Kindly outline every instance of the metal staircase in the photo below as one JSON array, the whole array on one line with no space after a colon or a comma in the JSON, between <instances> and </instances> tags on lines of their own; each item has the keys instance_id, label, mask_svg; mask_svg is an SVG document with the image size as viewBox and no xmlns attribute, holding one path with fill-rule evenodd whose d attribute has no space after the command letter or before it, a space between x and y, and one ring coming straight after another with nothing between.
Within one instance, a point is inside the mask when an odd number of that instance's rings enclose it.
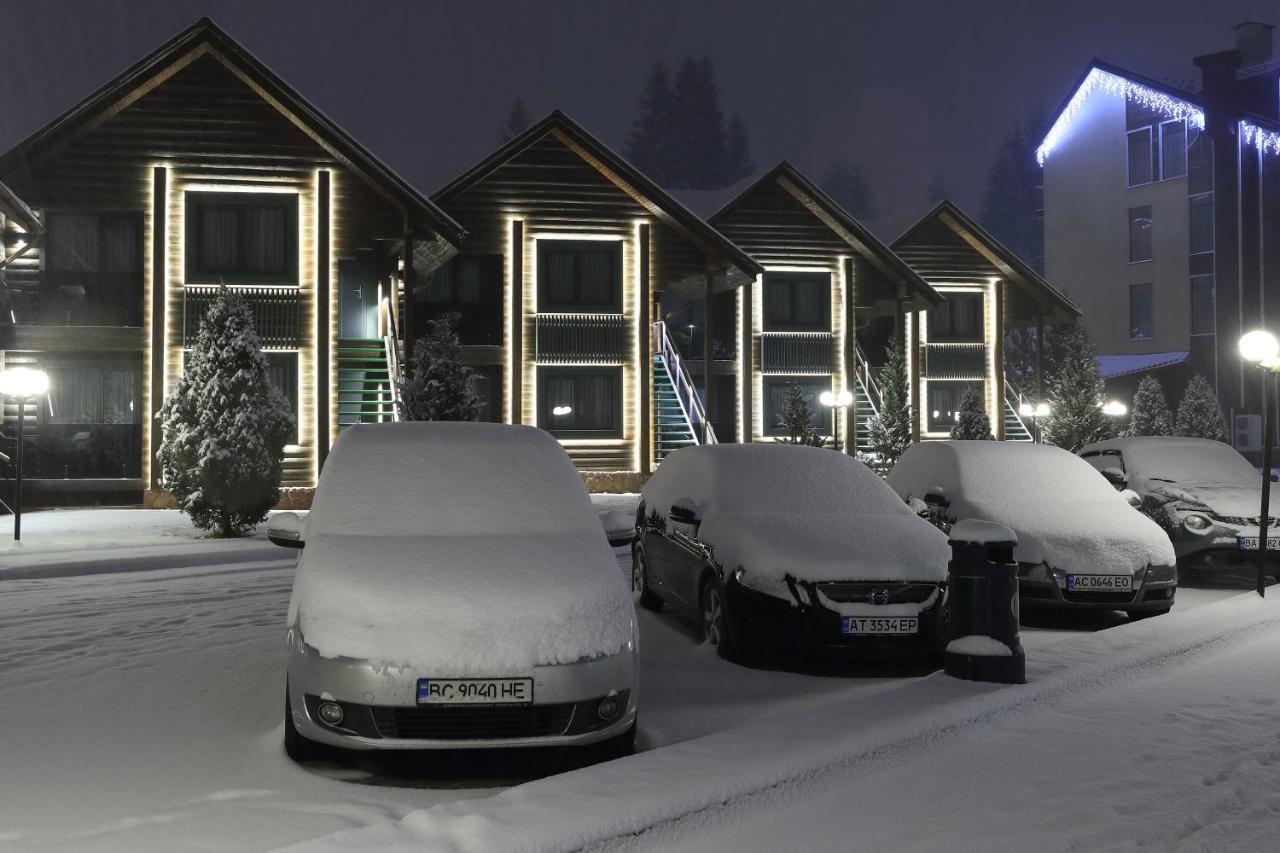
<instances>
[{"instance_id":1,"label":"metal staircase","mask_svg":"<svg viewBox=\"0 0 1280 853\"><path fill-rule=\"evenodd\" d=\"M1033 441L1033 434L1022 419L1018 412L1019 408L1025 400L1006 378L1005 383L1004 408L1004 441L1021 441L1028 442Z\"/></svg>"},{"instance_id":2,"label":"metal staircase","mask_svg":"<svg viewBox=\"0 0 1280 853\"><path fill-rule=\"evenodd\" d=\"M653 324L653 358L654 431L655 463L660 464L668 454L682 447L701 443L706 419L704 404L667 332L665 322L659 321ZM707 443L717 443L713 428L706 424Z\"/></svg>"},{"instance_id":3,"label":"metal staircase","mask_svg":"<svg viewBox=\"0 0 1280 853\"><path fill-rule=\"evenodd\" d=\"M871 453L870 426L871 419L877 415L880 407L881 399L879 390L860 345L857 345L856 362L856 379L854 390L854 414L856 422L856 450L860 453Z\"/></svg>"},{"instance_id":4,"label":"metal staircase","mask_svg":"<svg viewBox=\"0 0 1280 853\"><path fill-rule=\"evenodd\" d=\"M372 423L397 419L393 383L384 339L363 338L359 339L339 339L338 344L338 380L337 395L339 432L357 423Z\"/></svg>"}]
</instances>

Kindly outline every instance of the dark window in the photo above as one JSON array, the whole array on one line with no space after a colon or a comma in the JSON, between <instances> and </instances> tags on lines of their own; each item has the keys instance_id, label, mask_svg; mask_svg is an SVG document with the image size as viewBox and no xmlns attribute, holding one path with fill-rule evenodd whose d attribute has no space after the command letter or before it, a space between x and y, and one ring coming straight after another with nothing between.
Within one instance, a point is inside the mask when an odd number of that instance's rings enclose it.
<instances>
[{"instance_id":1,"label":"dark window","mask_svg":"<svg viewBox=\"0 0 1280 853\"><path fill-rule=\"evenodd\" d=\"M622 437L622 368L538 367L538 425L557 437L571 438Z\"/></svg>"},{"instance_id":2,"label":"dark window","mask_svg":"<svg viewBox=\"0 0 1280 853\"><path fill-rule=\"evenodd\" d=\"M953 342L984 342L984 324L983 319L984 297L982 293L947 293L945 300L941 306L929 310L927 314L928 330L927 338L930 343Z\"/></svg>"},{"instance_id":3,"label":"dark window","mask_svg":"<svg viewBox=\"0 0 1280 853\"><path fill-rule=\"evenodd\" d=\"M133 213L63 212L50 211L46 217L48 231L45 249L45 322L71 325L141 326L143 298L141 215Z\"/></svg>"},{"instance_id":4,"label":"dark window","mask_svg":"<svg viewBox=\"0 0 1280 853\"><path fill-rule=\"evenodd\" d=\"M975 388L980 392L984 390L984 384L967 381L948 381L930 380L925 385L927 412L927 431L948 433L953 429L959 418L961 398L968 389Z\"/></svg>"},{"instance_id":5,"label":"dark window","mask_svg":"<svg viewBox=\"0 0 1280 853\"><path fill-rule=\"evenodd\" d=\"M831 328L831 283L829 274L796 272L765 273L764 281L763 315L764 331L814 331L829 332Z\"/></svg>"},{"instance_id":6,"label":"dark window","mask_svg":"<svg viewBox=\"0 0 1280 853\"><path fill-rule=\"evenodd\" d=\"M579 241L539 240L538 245L538 311L546 312L622 313L622 266L621 243L614 241Z\"/></svg>"},{"instance_id":7,"label":"dark window","mask_svg":"<svg viewBox=\"0 0 1280 853\"><path fill-rule=\"evenodd\" d=\"M1130 285L1130 340L1149 340L1153 338L1153 285L1149 283Z\"/></svg>"},{"instance_id":8,"label":"dark window","mask_svg":"<svg viewBox=\"0 0 1280 853\"><path fill-rule=\"evenodd\" d=\"M300 411L298 389L298 354L294 352L282 352L270 351L264 353L267 361L267 378L269 383L281 392L285 398L294 417L294 428L288 440L290 444L298 444L298 422Z\"/></svg>"},{"instance_id":9,"label":"dark window","mask_svg":"<svg viewBox=\"0 0 1280 853\"><path fill-rule=\"evenodd\" d=\"M256 283L296 283L298 278L297 234L298 230L297 195L290 193L258 193L187 192L186 197L186 280L191 283L245 282Z\"/></svg>"},{"instance_id":10,"label":"dark window","mask_svg":"<svg viewBox=\"0 0 1280 853\"><path fill-rule=\"evenodd\" d=\"M1152 260L1152 209L1150 205L1129 209L1129 231L1130 263L1148 261Z\"/></svg>"},{"instance_id":11,"label":"dark window","mask_svg":"<svg viewBox=\"0 0 1280 853\"><path fill-rule=\"evenodd\" d=\"M425 308L425 320L452 313L456 318L459 336L465 345L501 345L503 310L501 291L503 271L503 256L499 254L465 254L454 257L434 272L424 287L419 287L414 300Z\"/></svg>"},{"instance_id":12,"label":"dark window","mask_svg":"<svg viewBox=\"0 0 1280 853\"><path fill-rule=\"evenodd\" d=\"M1191 277L1191 302L1190 307L1191 335L1215 334L1215 281L1213 275L1203 275Z\"/></svg>"},{"instance_id":13,"label":"dark window","mask_svg":"<svg viewBox=\"0 0 1280 853\"><path fill-rule=\"evenodd\" d=\"M1153 181L1152 134L1150 126L1129 132L1127 137L1128 153L1128 186L1132 187L1149 183Z\"/></svg>"},{"instance_id":14,"label":"dark window","mask_svg":"<svg viewBox=\"0 0 1280 853\"><path fill-rule=\"evenodd\" d=\"M1100 472L1109 469L1119 469L1121 473L1125 471L1125 465L1121 453L1116 450L1104 450L1082 456L1087 462Z\"/></svg>"},{"instance_id":15,"label":"dark window","mask_svg":"<svg viewBox=\"0 0 1280 853\"><path fill-rule=\"evenodd\" d=\"M1191 129L1188 150L1188 192L1193 194L1213 191L1212 162L1212 141L1208 135L1202 131Z\"/></svg>"},{"instance_id":16,"label":"dark window","mask_svg":"<svg viewBox=\"0 0 1280 853\"><path fill-rule=\"evenodd\" d=\"M94 357L50 358L39 365L49 374L50 388L47 401L40 401L37 433L27 445L25 467L29 476L44 478L136 478L141 476L142 390L142 355L123 357L103 355Z\"/></svg>"},{"instance_id":17,"label":"dark window","mask_svg":"<svg viewBox=\"0 0 1280 853\"><path fill-rule=\"evenodd\" d=\"M483 366L470 366L473 374L468 381L469 386L482 405L477 420L484 422L500 423L503 419L502 380L502 368L496 365L487 365Z\"/></svg>"},{"instance_id":18,"label":"dark window","mask_svg":"<svg viewBox=\"0 0 1280 853\"><path fill-rule=\"evenodd\" d=\"M1186 176L1187 171L1186 121L1180 119L1162 123L1160 127L1161 175L1164 180Z\"/></svg>"},{"instance_id":19,"label":"dark window","mask_svg":"<svg viewBox=\"0 0 1280 853\"><path fill-rule=\"evenodd\" d=\"M1190 211L1190 254L1197 254L1214 251L1215 246L1214 235L1213 194L1204 194L1191 197L1189 201Z\"/></svg>"},{"instance_id":20,"label":"dark window","mask_svg":"<svg viewBox=\"0 0 1280 853\"><path fill-rule=\"evenodd\" d=\"M820 434L829 435L831 422L829 410L818 401L822 392L831 390L831 379L825 377L765 377L763 381L764 410L763 415L763 435L768 436L784 436L788 433L778 422L785 409L785 403L788 387L794 384L800 387L803 393L811 415L811 424Z\"/></svg>"}]
</instances>

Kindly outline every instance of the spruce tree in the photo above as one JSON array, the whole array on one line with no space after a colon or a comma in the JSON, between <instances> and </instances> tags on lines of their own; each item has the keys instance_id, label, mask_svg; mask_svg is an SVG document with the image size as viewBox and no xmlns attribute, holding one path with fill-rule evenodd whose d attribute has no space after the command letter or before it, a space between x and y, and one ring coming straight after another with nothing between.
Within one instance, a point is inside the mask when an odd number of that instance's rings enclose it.
<instances>
[{"instance_id":1,"label":"spruce tree","mask_svg":"<svg viewBox=\"0 0 1280 853\"><path fill-rule=\"evenodd\" d=\"M833 160L828 165L821 182L822 189L847 212L856 218L863 219L872 219L878 215L877 202L864 168L861 164L850 164L841 160Z\"/></svg>"},{"instance_id":2,"label":"spruce tree","mask_svg":"<svg viewBox=\"0 0 1280 853\"><path fill-rule=\"evenodd\" d=\"M746 128L739 115L734 115L730 122L723 166L724 171L720 182L722 186L727 186L752 174L755 170Z\"/></svg>"},{"instance_id":3,"label":"spruce tree","mask_svg":"<svg viewBox=\"0 0 1280 853\"><path fill-rule=\"evenodd\" d=\"M506 122L499 133L498 141L500 145L505 143L524 132L530 125L530 120L522 98L516 98L513 103Z\"/></svg>"},{"instance_id":4,"label":"spruce tree","mask_svg":"<svg viewBox=\"0 0 1280 853\"><path fill-rule=\"evenodd\" d=\"M994 440L983 396L976 387L968 387L962 395L959 410L959 418L951 433L952 440Z\"/></svg>"},{"instance_id":5,"label":"spruce tree","mask_svg":"<svg viewBox=\"0 0 1280 853\"><path fill-rule=\"evenodd\" d=\"M1225 442L1227 438L1225 419L1220 403L1207 379L1201 374L1197 373L1190 379L1178 408L1175 429L1176 435L1194 437Z\"/></svg>"},{"instance_id":6,"label":"spruce tree","mask_svg":"<svg viewBox=\"0 0 1280 853\"><path fill-rule=\"evenodd\" d=\"M778 439L781 443L811 446L823 446L824 440L814 426L814 414L809 405L803 390L797 384L793 383L787 386L785 394L783 408L778 420L778 426L785 431L786 435Z\"/></svg>"},{"instance_id":7,"label":"spruce tree","mask_svg":"<svg viewBox=\"0 0 1280 853\"><path fill-rule=\"evenodd\" d=\"M673 134L675 123L675 99L667 67L662 62L653 64L641 96L638 111L633 123L626 149L626 157L638 168L661 186L673 186L672 181L679 167L677 152L673 144Z\"/></svg>"},{"instance_id":8,"label":"spruce tree","mask_svg":"<svg viewBox=\"0 0 1280 853\"><path fill-rule=\"evenodd\" d=\"M1133 436L1167 436L1173 434L1173 418L1160 381L1148 373L1141 378L1134 395L1129 426L1127 434Z\"/></svg>"},{"instance_id":9,"label":"spruce tree","mask_svg":"<svg viewBox=\"0 0 1280 853\"><path fill-rule=\"evenodd\" d=\"M282 393L268 382L266 361L249 307L241 296L221 286L202 321L193 347L188 351L184 371L159 413L163 436L159 454L162 485L195 526L228 538L250 532L279 500L283 450L294 428L294 417Z\"/></svg>"},{"instance_id":10,"label":"spruce tree","mask_svg":"<svg viewBox=\"0 0 1280 853\"><path fill-rule=\"evenodd\" d=\"M1049 384L1050 414L1045 423L1045 437L1048 442L1073 452L1083 446L1112 436L1112 422L1102 411L1104 385L1099 375L1093 345L1082 320L1058 327L1054 334L1053 370Z\"/></svg>"},{"instance_id":11,"label":"spruce tree","mask_svg":"<svg viewBox=\"0 0 1280 853\"><path fill-rule=\"evenodd\" d=\"M1043 182L1042 171L1035 159L1035 152L1046 131L1046 120L1043 107L1038 105L1026 121L1011 128L1003 140L990 170L979 216L979 223L1002 243L1039 272L1043 272L1043 230L1040 214L1040 188Z\"/></svg>"},{"instance_id":12,"label":"spruce tree","mask_svg":"<svg viewBox=\"0 0 1280 853\"><path fill-rule=\"evenodd\" d=\"M726 133L724 118L711 60L705 56L700 59L686 58L677 71L674 83L674 143L683 167L670 184L671 188L696 190L715 189L724 186L723 180Z\"/></svg>"},{"instance_id":13,"label":"spruce tree","mask_svg":"<svg viewBox=\"0 0 1280 853\"><path fill-rule=\"evenodd\" d=\"M427 321L426 334L415 342L412 356L406 367L404 377L397 382L399 412L402 419L409 421L475 421L482 406L474 392L473 371L461 362L462 345L455 329L455 319L452 314Z\"/></svg>"},{"instance_id":14,"label":"spruce tree","mask_svg":"<svg viewBox=\"0 0 1280 853\"><path fill-rule=\"evenodd\" d=\"M905 366L905 354L895 338L886 349L886 359L877 376L881 398L879 412L869 420L868 432L877 467L883 472L888 472L912 442L912 411L908 403L908 383Z\"/></svg>"}]
</instances>

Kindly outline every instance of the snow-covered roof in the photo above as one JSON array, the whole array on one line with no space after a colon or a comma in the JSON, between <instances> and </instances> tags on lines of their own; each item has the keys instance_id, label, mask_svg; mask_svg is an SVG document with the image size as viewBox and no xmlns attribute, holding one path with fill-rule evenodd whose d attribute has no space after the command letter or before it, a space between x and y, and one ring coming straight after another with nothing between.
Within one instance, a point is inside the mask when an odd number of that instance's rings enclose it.
<instances>
[{"instance_id":1,"label":"snow-covered roof","mask_svg":"<svg viewBox=\"0 0 1280 853\"><path fill-rule=\"evenodd\" d=\"M1097 357L1099 373L1104 380L1153 370L1183 363L1189 358L1189 352L1183 351L1166 352L1145 354L1103 355Z\"/></svg>"}]
</instances>

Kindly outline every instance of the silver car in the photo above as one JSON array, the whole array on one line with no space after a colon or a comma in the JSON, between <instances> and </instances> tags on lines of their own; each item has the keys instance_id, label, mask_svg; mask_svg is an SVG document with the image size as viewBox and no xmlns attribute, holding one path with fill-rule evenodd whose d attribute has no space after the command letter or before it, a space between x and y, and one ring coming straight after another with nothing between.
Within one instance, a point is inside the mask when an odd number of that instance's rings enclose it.
<instances>
[{"instance_id":1,"label":"silver car","mask_svg":"<svg viewBox=\"0 0 1280 853\"><path fill-rule=\"evenodd\" d=\"M315 758L329 746L369 750L597 745L605 755L631 751L637 716L636 614L627 585L577 471L558 442L537 428L474 423L388 423L356 426L344 432L329 455L306 522L286 514L273 518L268 535L279 544L302 548L289 611L285 746L296 760Z\"/></svg>"}]
</instances>

